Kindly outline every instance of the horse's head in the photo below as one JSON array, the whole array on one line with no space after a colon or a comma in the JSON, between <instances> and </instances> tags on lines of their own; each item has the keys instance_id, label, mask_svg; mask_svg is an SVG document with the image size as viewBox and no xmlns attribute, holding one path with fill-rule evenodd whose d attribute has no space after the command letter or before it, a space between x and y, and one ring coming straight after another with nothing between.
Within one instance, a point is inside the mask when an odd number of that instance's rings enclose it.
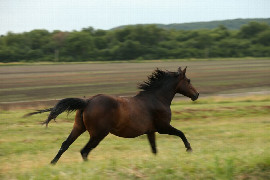
<instances>
[{"instance_id":1,"label":"horse's head","mask_svg":"<svg viewBox=\"0 0 270 180\"><path fill-rule=\"evenodd\" d=\"M177 86L176 92L184 95L185 96L186 96L190 98L194 101L198 99L199 95L199 93L192 85L190 79L189 80L186 76L186 68L183 70L182 71L180 66L178 69L179 77L178 75L179 79Z\"/></svg>"}]
</instances>

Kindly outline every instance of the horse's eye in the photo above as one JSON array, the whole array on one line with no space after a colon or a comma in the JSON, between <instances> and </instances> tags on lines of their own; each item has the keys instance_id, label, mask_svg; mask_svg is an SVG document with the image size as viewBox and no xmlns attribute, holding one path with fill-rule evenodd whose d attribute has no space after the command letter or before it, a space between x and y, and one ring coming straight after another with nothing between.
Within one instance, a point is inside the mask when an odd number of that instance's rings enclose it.
<instances>
[{"instance_id":1,"label":"horse's eye","mask_svg":"<svg viewBox=\"0 0 270 180\"><path fill-rule=\"evenodd\" d=\"M192 82L189 80L191 79L186 80L188 81L188 83Z\"/></svg>"}]
</instances>

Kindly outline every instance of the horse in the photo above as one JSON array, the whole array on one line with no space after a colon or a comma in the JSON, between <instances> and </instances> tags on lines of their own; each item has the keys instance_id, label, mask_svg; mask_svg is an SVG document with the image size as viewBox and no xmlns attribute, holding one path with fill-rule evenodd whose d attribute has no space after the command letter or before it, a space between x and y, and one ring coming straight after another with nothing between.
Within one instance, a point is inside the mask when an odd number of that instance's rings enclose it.
<instances>
[{"instance_id":1,"label":"horse","mask_svg":"<svg viewBox=\"0 0 270 180\"><path fill-rule=\"evenodd\" d=\"M191 146L183 132L170 125L171 119L171 112L170 105L176 93L179 93L190 98L194 101L198 99L199 93L192 85L190 80L186 76L186 68L182 71L180 66L176 72L166 71L158 69L154 70L152 74L148 76L148 79L137 86L140 90L134 97L118 97L100 94L93 96L89 99L73 98L66 98L61 100L52 108L42 110L38 110L26 115L32 115L46 112L50 112L46 121L43 122L47 127L50 121L65 111L69 112L76 111L75 120L72 131L65 141L63 142L59 151L51 162L51 164L56 164L60 157L79 136L87 130L90 134L90 138L88 142L80 152L84 161L87 161L88 154L110 133L117 136L125 138L134 138L144 134L146 134L151 147L152 153L156 154L157 152L155 138L155 133L173 135L180 137L184 144L187 152L191 152L192 150Z\"/></svg>"}]
</instances>

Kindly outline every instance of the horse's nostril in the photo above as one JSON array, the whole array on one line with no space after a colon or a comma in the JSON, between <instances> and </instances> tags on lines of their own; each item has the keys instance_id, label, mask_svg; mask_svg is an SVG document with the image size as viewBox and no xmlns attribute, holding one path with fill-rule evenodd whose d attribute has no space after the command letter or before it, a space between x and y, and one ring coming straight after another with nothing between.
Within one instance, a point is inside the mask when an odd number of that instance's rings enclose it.
<instances>
[{"instance_id":1,"label":"horse's nostril","mask_svg":"<svg viewBox=\"0 0 270 180\"><path fill-rule=\"evenodd\" d=\"M198 92L197 97L199 97L199 93Z\"/></svg>"}]
</instances>

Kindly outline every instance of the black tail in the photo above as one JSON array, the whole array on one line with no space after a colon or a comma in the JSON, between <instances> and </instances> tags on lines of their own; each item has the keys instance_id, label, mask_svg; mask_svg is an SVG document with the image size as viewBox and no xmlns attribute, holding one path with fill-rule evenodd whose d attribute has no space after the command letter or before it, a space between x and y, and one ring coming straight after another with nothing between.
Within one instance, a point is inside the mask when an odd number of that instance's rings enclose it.
<instances>
[{"instance_id":1,"label":"black tail","mask_svg":"<svg viewBox=\"0 0 270 180\"><path fill-rule=\"evenodd\" d=\"M65 111L70 112L81 109L84 109L87 105L87 101L83 99L75 98L68 98L60 100L53 108L52 108L41 110L36 111L28 114L25 116L30 116L32 115L41 113L46 112L50 112L50 113L46 121L45 121L42 123L47 125L45 126L47 126L49 122L53 119L56 119L57 116Z\"/></svg>"}]
</instances>

